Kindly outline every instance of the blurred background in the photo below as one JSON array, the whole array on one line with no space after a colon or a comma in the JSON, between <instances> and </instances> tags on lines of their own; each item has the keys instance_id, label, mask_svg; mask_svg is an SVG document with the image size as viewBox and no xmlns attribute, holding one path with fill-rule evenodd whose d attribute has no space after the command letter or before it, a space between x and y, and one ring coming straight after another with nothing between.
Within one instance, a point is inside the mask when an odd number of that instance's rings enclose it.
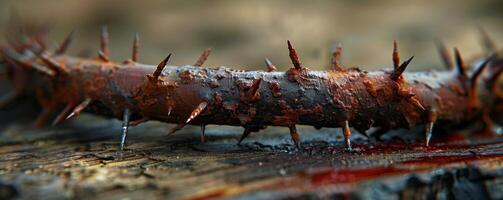
<instances>
[{"instance_id":1,"label":"blurred background","mask_svg":"<svg viewBox=\"0 0 503 200\"><path fill-rule=\"evenodd\" d=\"M451 50L455 45L466 58L483 53L477 26L482 24L499 47L503 40L503 1L488 1L448 0L440 1L426 0L404 1L396 0L384 1L350 0L330 1L326 0L308 1L269 1L265 0L247 1L219 0L207 1L167 0L149 0L135 1L113 0L109 1L95 0L67 0L63 1L47 0L1 0L0 5L0 33L6 30L11 10L15 10L24 21L49 24L51 40L55 45L75 28L76 34L70 53L75 54L87 50L94 55L99 46L99 34L101 25L107 24L110 31L112 59L121 61L130 57L133 37L136 32L140 32L141 48L141 61L145 63L156 64L170 52L175 54L170 62L174 65L193 64L204 48L210 47L214 50L205 65L210 66L227 66L240 69L264 69L263 57L269 57L281 70L291 66L286 46L286 40L290 39L298 51L304 64L313 69L327 69L330 51L334 43L341 42L344 48L343 59L344 66L358 66L367 69L373 69L390 66L392 45L394 38L398 41L400 52L403 58L414 55L415 59L409 69L420 70L427 68L442 68L442 63L436 50L435 39L442 39Z\"/></svg>"}]
</instances>

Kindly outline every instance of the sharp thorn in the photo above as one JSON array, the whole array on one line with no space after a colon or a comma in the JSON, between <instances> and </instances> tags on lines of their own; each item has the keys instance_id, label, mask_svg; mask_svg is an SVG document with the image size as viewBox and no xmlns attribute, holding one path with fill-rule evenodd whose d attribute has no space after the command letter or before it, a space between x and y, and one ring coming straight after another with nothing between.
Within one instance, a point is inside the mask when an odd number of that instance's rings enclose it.
<instances>
[{"instance_id":1,"label":"sharp thorn","mask_svg":"<svg viewBox=\"0 0 503 200\"><path fill-rule=\"evenodd\" d=\"M480 77L482 73L487 67L489 62L493 60L497 56L494 54L490 56L482 63L480 65L473 74L471 78L471 82L473 86L475 86L477 81Z\"/></svg>"},{"instance_id":2,"label":"sharp thorn","mask_svg":"<svg viewBox=\"0 0 503 200\"><path fill-rule=\"evenodd\" d=\"M136 126L143 123L148 121L149 120L151 119L148 117L143 117L141 118L130 122L130 126Z\"/></svg>"},{"instance_id":3,"label":"sharp thorn","mask_svg":"<svg viewBox=\"0 0 503 200\"><path fill-rule=\"evenodd\" d=\"M393 66L395 70L397 70L399 66L400 62L400 58L397 46L397 44L396 40L394 40L393 45L393 51L392 56Z\"/></svg>"},{"instance_id":4,"label":"sharp thorn","mask_svg":"<svg viewBox=\"0 0 503 200\"><path fill-rule=\"evenodd\" d=\"M265 58L265 62L267 67L267 72L273 72L277 71L277 69L268 58Z\"/></svg>"},{"instance_id":5,"label":"sharp thorn","mask_svg":"<svg viewBox=\"0 0 503 200\"><path fill-rule=\"evenodd\" d=\"M46 108L44 108L40 114L37 117L33 124L33 125L35 128L39 128L44 126L47 120L50 116L52 112L52 109Z\"/></svg>"},{"instance_id":6,"label":"sharp thorn","mask_svg":"<svg viewBox=\"0 0 503 200\"><path fill-rule=\"evenodd\" d=\"M394 70L391 77L393 80L397 80L400 77L414 57L413 55L412 57L402 63L399 67Z\"/></svg>"},{"instance_id":7,"label":"sharp thorn","mask_svg":"<svg viewBox=\"0 0 503 200\"><path fill-rule=\"evenodd\" d=\"M497 83L499 78L503 72L503 67L500 66L494 74L492 74L488 81L488 87L493 94L497 91L498 85Z\"/></svg>"},{"instance_id":8,"label":"sharp thorn","mask_svg":"<svg viewBox=\"0 0 503 200\"><path fill-rule=\"evenodd\" d=\"M426 147L428 147L432 136L433 126L434 128L434 123L436 122L437 118L437 113L434 111L430 110L428 113L428 117L426 127L425 134L426 140L426 144L425 142Z\"/></svg>"},{"instance_id":9,"label":"sharp thorn","mask_svg":"<svg viewBox=\"0 0 503 200\"><path fill-rule=\"evenodd\" d=\"M168 136L169 136L173 134L184 127L186 124L182 123L183 124L178 124L178 125L172 128L168 134Z\"/></svg>"},{"instance_id":10,"label":"sharp thorn","mask_svg":"<svg viewBox=\"0 0 503 200\"><path fill-rule=\"evenodd\" d=\"M300 148L300 136L297 130L295 125L291 125L290 127L289 125L290 135L292 140L295 145L299 150Z\"/></svg>"},{"instance_id":11,"label":"sharp thorn","mask_svg":"<svg viewBox=\"0 0 503 200\"><path fill-rule=\"evenodd\" d=\"M477 93L477 86L478 81L481 76L483 72L487 67L489 62L495 58L496 56L494 53L493 55L486 59L475 71L470 79L469 101L469 106L470 108L474 108L479 106L479 103Z\"/></svg>"},{"instance_id":12,"label":"sharp thorn","mask_svg":"<svg viewBox=\"0 0 503 200\"><path fill-rule=\"evenodd\" d=\"M67 74L68 72L66 69L55 60L46 54L44 53L43 53L39 55L39 56L43 62L48 65L50 69L59 73L63 74Z\"/></svg>"},{"instance_id":13,"label":"sharp thorn","mask_svg":"<svg viewBox=\"0 0 503 200\"><path fill-rule=\"evenodd\" d=\"M204 101L200 103L192 112L189 117L186 121L185 123L188 123L195 118L200 115L201 112L207 107L208 103Z\"/></svg>"},{"instance_id":14,"label":"sharp thorn","mask_svg":"<svg viewBox=\"0 0 503 200\"><path fill-rule=\"evenodd\" d=\"M260 87L262 80L262 78L258 79L256 79L253 83L248 92L249 92L248 95L251 101L253 101L258 100L260 93Z\"/></svg>"},{"instance_id":15,"label":"sharp thorn","mask_svg":"<svg viewBox=\"0 0 503 200\"><path fill-rule=\"evenodd\" d=\"M109 46L108 48L109 42L109 36L108 29L106 25L103 25L101 30L100 45L100 50L104 56L104 57L108 58L109 56Z\"/></svg>"},{"instance_id":16,"label":"sharp thorn","mask_svg":"<svg viewBox=\"0 0 503 200\"><path fill-rule=\"evenodd\" d=\"M129 125L131 113L130 109L126 108L123 113L122 129L121 142L120 147L120 151L122 152L124 148L124 146L128 132Z\"/></svg>"},{"instance_id":17,"label":"sharp thorn","mask_svg":"<svg viewBox=\"0 0 503 200\"><path fill-rule=\"evenodd\" d=\"M107 55L104 55L106 54L102 52L104 51L99 50L98 53L99 58L103 61L105 62L109 62L109 59Z\"/></svg>"},{"instance_id":18,"label":"sharp thorn","mask_svg":"<svg viewBox=\"0 0 503 200\"><path fill-rule=\"evenodd\" d=\"M162 71L166 65L170 58L172 54L170 54L172 53L168 54L168 56L163 59L158 65L155 71L153 72L152 77L153 80L158 80L158 77L161 75Z\"/></svg>"},{"instance_id":19,"label":"sharp thorn","mask_svg":"<svg viewBox=\"0 0 503 200\"><path fill-rule=\"evenodd\" d=\"M139 37L139 33L136 33L134 39L132 51L132 61L134 62L138 62L139 60L139 52L140 44Z\"/></svg>"},{"instance_id":20,"label":"sharp thorn","mask_svg":"<svg viewBox=\"0 0 503 200\"><path fill-rule=\"evenodd\" d=\"M456 48L454 48L455 57L456 63L456 67L458 71L459 74L464 77L467 77L467 74L466 69L463 62L462 58L458 49Z\"/></svg>"},{"instance_id":21,"label":"sharp thorn","mask_svg":"<svg viewBox=\"0 0 503 200\"><path fill-rule=\"evenodd\" d=\"M201 143L205 143L205 129L206 125L205 124L201 124L201 139L200 137Z\"/></svg>"},{"instance_id":22,"label":"sharp thorn","mask_svg":"<svg viewBox=\"0 0 503 200\"><path fill-rule=\"evenodd\" d=\"M345 140L347 150L351 151L352 150L350 136L351 138L351 132L349 127L349 123L347 119L344 123L343 132L343 133Z\"/></svg>"},{"instance_id":23,"label":"sharp thorn","mask_svg":"<svg viewBox=\"0 0 503 200\"><path fill-rule=\"evenodd\" d=\"M167 116L171 116L170 115L172 111L172 107L170 106L169 105L168 110Z\"/></svg>"},{"instance_id":24,"label":"sharp thorn","mask_svg":"<svg viewBox=\"0 0 503 200\"><path fill-rule=\"evenodd\" d=\"M238 142L238 145L241 145L242 141L250 135L251 131L251 130L250 128L246 128L246 126Z\"/></svg>"},{"instance_id":25,"label":"sharp thorn","mask_svg":"<svg viewBox=\"0 0 503 200\"><path fill-rule=\"evenodd\" d=\"M65 106L65 107L57 116L52 123L51 126L54 126L62 122L66 118L69 113L74 107L75 105L72 103L70 103Z\"/></svg>"},{"instance_id":26,"label":"sharp thorn","mask_svg":"<svg viewBox=\"0 0 503 200\"><path fill-rule=\"evenodd\" d=\"M479 30L482 38L483 45L485 49L488 53L493 54L497 52L497 48L494 42L490 37L489 35L486 31L482 26L479 26Z\"/></svg>"},{"instance_id":27,"label":"sharp thorn","mask_svg":"<svg viewBox=\"0 0 503 200\"><path fill-rule=\"evenodd\" d=\"M331 65L331 69L336 70L342 70L341 60L342 52L342 46L339 42L338 45L337 43L332 51Z\"/></svg>"},{"instance_id":28,"label":"sharp thorn","mask_svg":"<svg viewBox=\"0 0 503 200\"><path fill-rule=\"evenodd\" d=\"M73 38L74 32L74 30L72 30L64 40L58 48L58 49L53 53L57 55L64 54L68 48Z\"/></svg>"},{"instance_id":29,"label":"sharp thorn","mask_svg":"<svg viewBox=\"0 0 503 200\"><path fill-rule=\"evenodd\" d=\"M448 50L446 48L444 43L440 41L438 41L437 44L437 48L443 62L445 67L449 70L452 70L454 68L451 57Z\"/></svg>"},{"instance_id":30,"label":"sharp thorn","mask_svg":"<svg viewBox=\"0 0 503 200\"><path fill-rule=\"evenodd\" d=\"M296 51L292 46L289 40L287 40L288 47L289 51L289 55L293 65L294 65L295 69L299 70L303 69L301 68L303 67L301 62Z\"/></svg>"},{"instance_id":31,"label":"sharp thorn","mask_svg":"<svg viewBox=\"0 0 503 200\"><path fill-rule=\"evenodd\" d=\"M90 98L86 98L86 99L73 109L74 110L70 113L71 114L67 116L66 119L69 119L74 116L80 114L80 112L84 110L92 101Z\"/></svg>"},{"instance_id":32,"label":"sharp thorn","mask_svg":"<svg viewBox=\"0 0 503 200\"><path fill-rule=\"evenodd\" d=\"M195 66L199 67L202 66L209 56L211 52L211 48L208 48L204 49L202 53L194 65Z\"/></svg>"}]
</instances>

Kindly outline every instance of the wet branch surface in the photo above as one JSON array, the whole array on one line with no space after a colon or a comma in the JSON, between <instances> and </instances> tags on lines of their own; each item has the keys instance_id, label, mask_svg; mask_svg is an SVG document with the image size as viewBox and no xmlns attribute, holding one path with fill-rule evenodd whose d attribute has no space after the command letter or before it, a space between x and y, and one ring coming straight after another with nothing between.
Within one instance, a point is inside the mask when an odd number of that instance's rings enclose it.
<instances>
[{"instance_id":1,"label":"wet branch surface","mask_svg":"<svg viewBox=\"0 0 503 200\"><path fill-rule=\"evenodd\" d=\"M82 115L60 126L35 129L30 127L30 117L37 114L27 101L21 101L14 106L0 112L0 197L14 197L22 199L49 198L115 199L128 197L134 199L168 198L173 199L195 199L213 197L247 197L253 199L299 197L345 197L349 194L356 198L384 198L396 197L409 198L444 197L462 199L503 198L503 137L489 137L479 134L472 134L466 138L459 134L434 138L432 147L424 148L421 130L416 139L411 130L409 139L399 139L391 136L384 142L355 137L354 153L345 151L341 129L316 129L309 127L301 127L303 136L302 151L297 151L291 143L287 128L272 128L251 135L241 146L236 145L243 128L235 127L207 126L206 131L206 144L199 142L200 127L189 127L167 138L166 134L173 125L151 122L132 128L125 150L121 155L118 151L120 136L119 122L86 115ZM23 117L12 117L17 113L24 113Z\"/></svg>"}]
</instances>

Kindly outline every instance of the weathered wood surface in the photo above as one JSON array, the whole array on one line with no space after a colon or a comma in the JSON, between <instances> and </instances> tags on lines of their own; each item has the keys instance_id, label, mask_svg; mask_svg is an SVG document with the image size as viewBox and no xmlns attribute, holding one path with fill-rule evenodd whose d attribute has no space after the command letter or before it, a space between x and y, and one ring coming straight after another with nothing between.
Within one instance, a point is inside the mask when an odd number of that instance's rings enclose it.
<instances>
[{"instance_id":1,"label":"weathered wood surface","mask_svg":"<svg viewBox=\"0 0 503 200\"><path fill-rule=\"evenodd\" d=\"M503 137L487 137L477 134L464 139L459 137L436 138L432 148L424 148L421 140L390 139L384 142L368 141L364 138L355 139L355 152L344 151L340 129L316 129L309 127L301 127L303 151L296 151L291 144L287 129L276 128L253 134L240 146L235 145L243 128L207 126L207 141L204 145L199 142L200 127L188 127L171 137L166 137L166 133L172 125L157 123L149 123L132 128L122 158L118 151L120 135L120 123L114 120L108 120L87 115L83 115L60 126L37 129L31 128L29 118L36 114L36 109L25 100L0 112L0 198L13 197L17 199L66 199L70 198L89 199L157 199L244 198L248 199L289 198L345 197L383 199L438 197L442 198L475 199L486 198L503 199ZM413 139L418 135L409 134Z\"/></svg>"}]
</instances>

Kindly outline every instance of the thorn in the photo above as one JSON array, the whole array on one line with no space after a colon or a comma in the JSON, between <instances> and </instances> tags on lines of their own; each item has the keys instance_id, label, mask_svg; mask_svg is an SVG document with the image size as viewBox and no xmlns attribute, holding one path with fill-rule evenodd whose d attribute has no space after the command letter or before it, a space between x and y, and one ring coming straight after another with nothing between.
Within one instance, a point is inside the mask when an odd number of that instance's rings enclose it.
<instances>
[{"instance_id":1,"label":"thorn","mask_svg":"<svg viewBox=\"0 0 503 200\"><path fill-rule=\"evenodd\" d=\"M185 123L187 124L188 123L195 118L207 107L208 103L204 101L202 102L198 105L196 109L193 110L189 117L186 121Z\"/></svg>"},{"instance_id":2,"label":"thorn","mask_svg":"<svg viewBox=\"0 0 503 200\"><path fill-rule=\"evenodd\" d=\"M100 49L98 52L98 54L99 58L103 61L105 62L109 62L109 60L108 56L104 54Z\"/></svg>"},{"instance_id":3,"label":"thorn","mask_svg":"<svg viewBox=\"0 0 503 200\"><path fill-rule=\"evenodd\" d=\"M172 111L172 107L170 105L168 108L168 112L167 116L171 116L170 115Z\"/></svg>"},{"instance_id":4,"label":"thorn","mask_svg":"<svg viewBox=\"0 0 503 200\"><path fill-rule=\"evenodd\" d=\"M64 109L60 112L52 123L51 126L54 126L62 122L73 108L75 105L72 103L70 103L66 105Z\"/></svg>"},{"instance_id":5,"label":"thorn","mask_svg":"<svg viewBox=\"0 0 503 200\"><path fill-rule=\"evenodd\" d=\"M300 136L297 130L295 125L293 125L289 126L289 127L291 138L293 142L298 149L300 149Z\"/></svg>"},{"instance_id":6,"label":"thorn","mask_svg":"<svg viewBox=\"0 0 503 200\"><path fill-rule=\"evenodd\" d=\"M103 25L101 31L100 50L103 56L107 58L109 57L109 36L108 29L106 25ZM109 59L105 60L108 61L108 60Z\"/></svg>"},{"instance_id":7,"label":"thorn","mask_svg":"<svg viewBox=\"0 0 503 200\"><path fill-rule=\"evenodd\" d=\"M86 99L73 109L73 110L66 118L66 120L69 119L74 116L80 114L80 112L86 108L92 101L92 99L88 98L86 98Z\"/></svg>"},{"instance_id":8,"label":"thorn","mask_svg":"<svg viewBox=\"0 0 503 200\"><path fill-rule=\"evenodd\" d=\"M437 48L443 62L445 66L448 70L452 70L454 67L451 58L449 54L449 52L445 46L445 44L443 42L439 41L437 43Z\"/></svg>"},{"instance_id":9,"label":"thorn","mask_svg":"<svg viewBox=\"0 0 503 200\"><path fill-rule=\"evenodd\" d=\"M204 49L202 53L194 65L195 66L199 67L202 66L209 56L211 52L211 48L208 48Z\"/></svg>"},{"instance_id":10,"label":"thorn","mask_svg":"<svg viewBox=\"0 0 503 200\"><path fill-rule=\"evenodd\" d=\"M183 124L178 124L178 125L172 128L168 134L168 136L169 136L173 134L184 127L186 124L182 123Z\"/></svg>"},{"instance_id":11,"label":"thorn","mask_svg":"<svg viewBox=\"0 0 503 200\"><path fill-rule=\"evenodd\" d=\"M349 127L349 123L347 119L344 123L343 132L343 133L345 140L347 150L351 151L352 150L351 146L351 142L350 138L351 136L351 132Z\"/></svg>"},{"instance_id":12,"label":"thorn","mask_svg":"<svg viewBox=\"0 0 503 200\"><path fill-rule=\"evenodd\" d=\"M205 143L205 127L206 125L205 124L201 124L201 139L200 137L201 143Z\"/></svg>"},{"instance_id":13,"label":"thorn","mask_svg":"<svg viewBox=\"0 0 503 200\"><path fill-rule=\"evenodd\" d=\"M258 100L260 94L259 91L262 80L262 78L258 79L256 79L253 83L249 90L248 95L251 101L255 101Z\"/></svg>"},{"instance_id":14,"label":"thorn","mask_svg":"<svg viewBox=\"0 0 503 200\"><path fill-rule=\"evenodd\" d=\"M241 145L242 141L247 137L250 135L251 131L251 129L246 127L245 127L244 131L241 136L238 142L238 145Z\"/></svg>"},{"instance_id":15,"label":"thorn","mask_svg":"<svg viewBox=\"0 0 503 200\"><path fill-rule=\"evenodd\" d=\"M480 25L479 26L479 30L482 37L482 39L483 45L486 51L492 54L497 52L497 48L494 42L490 37L489 35L484 28Z\"/></svg>"},{"instance_id":16,"label":"thorn","mask_svg":"<svg viewBox=\"0 0 503 200\"><path fill-rule=\"evenodd\" d=\"M415 96L410 96L409 99L412 103L423 110L427 110L426 109Z\"/></svg>"},{"instance_id":17,"label":"thorn","mask_svg":"<svg viewBox=\"0 0 503 200\"><path fill-rule=\"evenodd\" d=\"M153 73L151 77L151 80L158 80L158 77L161 75L162 71L166 65L170 58L172 54L171 53L159 63L156 69Z\"/></svg>"},{"instance_id":18,"label":"thorn","mask_svg":"<svg viewBox=\"0 0 503 200\"><path fill-rule=\"evenodd\" d=\"M74 32L74 30L73 29L63 41L59 47L54 53L56 55L64 54L68 48L73 38Z\"/></svg>"},{"instance_id":19,"label":"thorn","mask_svg":"<svg viewBox=\"0 0 503 200\"><path fill-rule=\"evenodd\" d=\"M8 56L6 56L4 57L5 61L10 64L15 66L18 64L22 66L30 69L34 69L50 77L56 76L55 75L56 73L52 70L42 65L39 65L35 63L30 63L26 61L23 61L17 53L13 50L5 50L2 52Z\"/></svg>"},{"instance_id":20,"label":"thorn","mask_svg":"<svg viewBox=\"0 0 503 200\"><path fill-rule=\"evenodd\" d=\"M273 72L277 71L277 69L267 57L266 56L265 61L267 68L267 72Z\"/></svg>"},{"instance_id":21,"label":"thorn","mask_svg":"<svg viewBox=\"0 0 503 200\"><path fill-rule=\"evenodd\" d=\"M120 147L120 151L122 152L124 148L125 141L128 133L129 124L130 120L131 112L129 108L126 108L123 113L122 130L121 142Z\"/></svg>"},{"instance_id":22,"label":"thorn","mask_svg":"<svg viewBox=\"0 0 503 200\"><path fill-rule=\"evenodd\" d=\"M287 40L288 47L289 51L289 55L292 62L295 68L295 69L300 70L302 69L302 64L295 49L292 46L289 40Z\"/></svg>"},{"instance_id":23,"label":"thorn","mask_svg":"<svg viewBox=\"0 0 503 200\"><path fill-rule=\"evenodd\" d=\"M342 50L342 46L339 42L332 51L331 68L331 69L339 71L342 70L341 60Z\"/></svg>"},{"instance_id":24,"label":"thorn","mask_svg":"<svg viewBox=\"0 0 503 200\"><path fill-rule=\"evenodd\" d=\"M40 57L42 61L48 65L50 69L62 74L67 74L68 72L65 67L64 67L61 65L55 60L51 57L44 53L43 53L38 57Z\"/></svg>"},{"instance_id":25,"label":"thorn","mask_svg":"<svg viewBox=\"0 0 503 200\"><path fill-rule=\"evenodd\" d=\"M499 78L503 72L503 67L500 66L494 74L492 74L488 81L488 85L490 90L494 95L495 93L498 85L497 83Z\"/></svg>"},{"instance_id":26,"label":"thorn","mask_svg":"<svg viewBox=\"0 0 503 200\"><path fill-rule=\"evenodd\" d=\"M134 62L138 62L139 60L139 52L140 44L139 37L139 33L136 33L134 39L132 50L132 61Z\"/></svg>"},{"instance_id":27,"label":"thorn","mask_svg":"<svg viewBox=\"0 0 503 200\"><path fill-rule=\"evenodd\" d=\"M496 58L496 55L494 54L489 57L482 63L481 64L476 70L473 74L471 78L471 82L473 86L471 87L474 87L475 86L477 81L480 77L485 68L487 68L489 62L495 58Z\"/></svg>"},{"instance_id":28,"label":"thorn","mask_svg":"<svg viewBox=\"0 0 503 200\"><path fill-rule=\"evenodd\" d=\"M432 136L433 126L434 128L434 123L435 123L437 119L437 115L435 111L430 110L428 113L428 117L426 127L425 133L426 141L426 147L428 147Z\"/></svg>"},{"instance_id":29,"label":"thorn","mask_svg":"<svg viewBox=\"0 0 503 200\"><path fill-rule=\"evenodd\" d=\"M50 116L52 112L52 109L47 108L43 108L42 112L39 114L33 124L33 125L35 128L39 128L44 126L47 120Z\"/></svg>"},{"instance_id":30,"label":"thorn","mask_svg":"<svg viewBox=\"0 0 503 200\"><path fill-rule=\"evenodd\" d=\"M478 106L479 104L477 94L477 86L478 80L482 74L485 69L487 68L488 64L492 59L496 57L496 56L494 53L493 55L486 59L475 71L470 79L469 101L469 107L474 108Z\"/></svg>"},{"instance_id":31,"label":"thorn","mask_svg":"<svg viewBox=\"0 0 503 200\"><path fill-rule=\"evenodd\" d=\"M130 122L130 126L136 126L140 124L148 121L149 120L151 119L148 117L143 117L141 118Z\"/></svg>"},{"instance_id":32,"label":"thorn","mask_svg":"<svg viewBox=\"0 0 503 200\"><path fill-rule=\"evenodd\" d=\"M413 55L412 57L402 63L399 67L395 69L391 75L391 78L394 80L398 80L399 76L400 78L403 72L404 72L406 68L412 60L414 57Z\"/></svg>"},{"instance_id":33,"label":"thorn","mask_svg":"<svg viewBox=\"0 0 503 200\"><path fill-rule=\"evenodd\" d=\"M393 45L393 51L392 56L393 66L395 70L397 70L399 66L400 60L400 58L399 53L397 48L397 44L396 40L394 40Z\"/></svg>"},{"instance_id":34,"label":"thorn","mask_svg":"<svg viewBox=\"0 0 503 200\"><path fill-rule=\"evenodd\" d=\"M456 62L456 66L458 70L458 72L461 76L466 77L467 77L466 67L465 69L465 67L462 59L458 49L456 48L454 48L455 58Z\"/></svg>"}]
</instances>

